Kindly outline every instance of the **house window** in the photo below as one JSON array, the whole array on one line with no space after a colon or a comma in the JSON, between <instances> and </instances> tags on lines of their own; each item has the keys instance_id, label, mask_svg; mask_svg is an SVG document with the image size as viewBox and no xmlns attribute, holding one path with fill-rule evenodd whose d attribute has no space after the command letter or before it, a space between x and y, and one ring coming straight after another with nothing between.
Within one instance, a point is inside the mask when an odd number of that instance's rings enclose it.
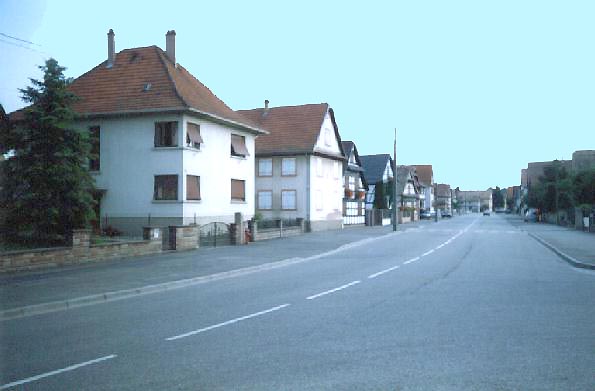
<instances>
[{"instance_id":1,"label":"house window","mask_svg":"<svg viewBox=\"0 0 595 391\"><path fill-rule=\"evenodd\" d=\"M231 137L231 155L233 156L240 157L244 157L248 155L249 155L248 151L245 144L245 137L240 135L232 134Z\"/></svg>"},{"instance_id":2,"label":"house window","mask_svg":"<svg viewBox=\"0 0 595 391\"><path fill-rule=\"evenodd\" d=\"M272 176L272 158L264 158L258 160L258 176Z\"/></svg>"},{"instance_id":3,"label":"house window","mask_svg":"<svg viewBox=\"0 0 595 391\"><path fill-rule=\"evenodd\" d=\"M234 201L245 201L245 181L243 180L231 179L231 199Z\"/></svg>"},{"instance_id":4,"label":"house window","mask_svg":"<svg viewBox=\"0 0 595 391\"><path fill-rule=\"evenodd\" d=\"M174 121L168 122L155 122L154 147L172 147L177 146L177 132L178 122Z\"/></svg>"},{"instance_id":5,"label":"house window","mask_svg":"<svg viewBox=\"0 0 595 391\"><path fill-rule=\"evenodd\" d=\"M282 171L281 175L284 176L292 176L296 175L296 158L282 158Z\"/></svg>"},{"instance_id":6,"label":"house window","mask_svg":"<svg viewBox=\"0 0 595 391\"><path fill-rule=\"evenodd\" d=\"M154 180L154 200L178 200L178 175L155 175Z\"/></svg>"},{"instance_id":7,"label":"house window","mask_svg":"<svg viewBox=\"0 0 595 391\"><path fill-rule=\"evenodd\" d=\"M330 146L331 144L331 129L327 128L325 128L324 133L325 144L326 146Z\"/></svg>"},{"instance_id":8,"label":"house window","mask_svg":"<svg viewBox=\"0 0 595 391\"><path fill-rule=\"evenodd\" d=\"M188 122L187 124L186 145L196 149L200 149L200 147L203 142L200 132L200 125Z\"/></svg>"},{"instance_id":9,"label":"house window","mask_svg":"<svg viewBox=\"0 0 595 391\"><path fill-rule=\"evenodd\" d=\"M89 171L100 171L100 126L93 126L89 128L91 147L91 153L93 158L89 162Z\"/></svg>"},{"instance_id":10,"label":"house window","mask_svg":"<svg viewBox=\"0 0 595 391\"><path fill-rule=\"evenodd\" d=\"M186 177L186 200L201 200L200 191L200 176L188 175Z\"/></svg>"},{"instance_id":11,"label":"house window","mask_svg":"<svg viewBox=\"0 0 595 391\"><path fill-rule=\"evenodd\" d=\"M272 209L272 191L268 190L264 190L266 191L258 191L257 196L257 209L264 210L268 210Z\"/></svg>"},{"instance_id":12,"label":"house window","mask_svg":"<svg viewBox=\"0 0 595 391\"><path fill-rule=\"evenodd\" d=\"M282 190L281 195L281 208L284 210L296 210L296 190Z\"/></svg>"},{"instance_id":13,"label":"house window","mask_svg":"<svg viewBox=\"0 0 595 391\"><path fill-rule=\"evenodd\" d=\"M322 158L318 157L316 159L316 168L317 176L322 177L323 175L323 163Z\"/></svg>"},{"instance_id":14,"label":"house window","mask_svg":"<svg viewBox=\"0 0 595 391\"><path fill-rule=\"evenodd\" d=\"M315 193L315 206L317 210L322 210L323 208L323 195L321 190L316 190Z\"/></svg>"},{"instance_id":15,"label":"house window","mask_svg":"<svg viewBox=\"0 0 595 391\"><path fill-rule=\"evenodd\" d=\"M348 188L353 191L355 191L355 177L351 176L349 176L348 179Z\"/></svg>"}]
</instances>

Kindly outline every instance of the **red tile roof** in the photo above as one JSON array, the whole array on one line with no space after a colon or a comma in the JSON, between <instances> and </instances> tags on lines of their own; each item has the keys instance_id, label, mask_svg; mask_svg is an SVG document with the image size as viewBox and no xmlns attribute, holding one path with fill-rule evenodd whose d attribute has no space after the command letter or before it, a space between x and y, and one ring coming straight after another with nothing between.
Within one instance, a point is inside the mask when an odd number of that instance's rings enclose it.
<instances>
[{"instance_id":1,"label":"red tile roof","mask_svg":"<svg viewBox=\"0 0 595 391\"><path fill-rule=\"evenodd\" d=\"M256 130L253 124L230 108L183 67L172 62L163 50L156 46L121 50L116 56L112 67L107 67L107 60L74 80L69 89L81 99L72 108L81 115L106 115L124 113L178 110L196 111L209 117L243 125L249 129Z\"/></svg>"},{"instance_id":2,"label":"red tile roof","mask_svg":"<svg viewBox=\"0 0 595 391\"><path fill-rule=\"evenodd\" d=\"M322 126L325 116L329 111L335 130L339 146L341 142L335 122L333 111L326 102L319 104L309 104L297 106L289 106L269 108L261 108L249 110L238 110L239 114L247 118L258 127L269 132L269 134L257 137L255 146L257 154L293 154L312 153Z\"/></svg>"},{"instance_id":3,"label":"red tile roof","mask_svg":"<svg viewBox=\"0 0 595 391\"><path fill-rule=\"evenodd\" d=\"M413 165L413 167L415 167L420 184L421 182L425 187L432 185L433 173L433 169L432 165Z\"/></svg>"}]
</instances>

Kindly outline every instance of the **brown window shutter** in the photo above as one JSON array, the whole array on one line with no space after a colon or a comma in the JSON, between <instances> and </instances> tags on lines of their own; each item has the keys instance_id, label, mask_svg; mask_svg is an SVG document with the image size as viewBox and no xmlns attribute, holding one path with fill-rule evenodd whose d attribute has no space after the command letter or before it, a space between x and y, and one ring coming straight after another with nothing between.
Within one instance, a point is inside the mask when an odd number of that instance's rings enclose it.
<instances>
[{"instance_id":1,"label":"brown window shutter","mask_svg":"<svg viewBox=\"0 0 595 391\"><path fill-rule=\"evenodd\" d=\"M238 180L232 179L231 182L231 198L234 200L240 200L244 201L245 199L245 181L243 180Z\"/></svg>"},{"instance_id":2,"label":"brown window shutter","mask_svg":"<svg viewBox=\"0 0 595 391\"><path fill-rule=\"evenodd\" d=\"M243 136L232 134L231 136L231 140L232 154L235 155L244 156L248 156L249 154L245 144L245 137Z\"/></svg>"},{"instance_id":3,"label":"brown window shutter","mask_svg":"<svg viewBox=\"0 0 595 391\"><path fill-rule=\"evenodd\" d=\"M187 135L190 142L190 143L195 144L199 144L203 143L203 140L200 134L200 126L197 124L191 123L187 123Z\"/></svg>"},{"instance_id":4,"label":"brown window shutter","mask_svg":"<svg viewBox=\"0 0 595 391\"><path fill-rule=\"evenodd\" d=\"M186 188L187 195L186 196L187 200L200 200L200 177L198 176L191 175L187 175L186 182L187 185Z\"/></svg>"}]
</instances>

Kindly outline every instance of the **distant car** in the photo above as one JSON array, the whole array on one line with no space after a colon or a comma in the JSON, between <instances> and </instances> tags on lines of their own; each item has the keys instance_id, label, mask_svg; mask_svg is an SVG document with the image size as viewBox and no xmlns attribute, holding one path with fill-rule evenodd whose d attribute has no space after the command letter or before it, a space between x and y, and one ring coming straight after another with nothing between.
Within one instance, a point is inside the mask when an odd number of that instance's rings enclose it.
<instances>
[{"instance_id":1,"label":"distant car","mask_svg":"<svg viewBox=\"0 0 595 391\"><path fill-rule=\"evenodd\" d=\"M535 209L530 209L525 213L524 220L526 222L536 222L537 220L537 210Z\"/></svg>"},{"instance_id":2,"label":"distant car","mask_svg":"<svg viewBox=\"0 0 595 391\"><path fill-rule=\"evenodd\" d=\"M484 210L483 212L483 216L490 216L490 211L488 210Z\"/></svg>"},{"instance_id":3,"label":"distant car","mask_svg":"<svg viewBox=\"0 0 595 391\"><path fill-rule=\"evenodd\" d=\"M434 217L435 213L433 214L428 210L424 210L420 212L420 219L430 219Z\"/></svg>"},{"instance_id":4,"label":"distant car","mask_svg":"<svg viewBox=\"0 0 595 391\"><path fill-rule=\"evenodd\" d=\"M444 218L451 218L452 216L451 212L446 210L442 210L444 211L441 211L441 216Z\"/></svg>"}]
</instances>

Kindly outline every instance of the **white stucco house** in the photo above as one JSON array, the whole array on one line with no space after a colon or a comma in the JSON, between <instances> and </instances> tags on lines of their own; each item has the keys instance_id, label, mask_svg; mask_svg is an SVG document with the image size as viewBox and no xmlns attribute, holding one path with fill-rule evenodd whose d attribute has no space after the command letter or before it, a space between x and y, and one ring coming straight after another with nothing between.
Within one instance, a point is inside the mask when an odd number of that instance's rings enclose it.
<instances>
[{"instance_id":1,"label":"white stucco house","mask_svg":"<svg viewBox=\"0 0 595 391\"><path fill-rule=\"evenodd\" d=\"M266 130L269 134L258 137L256 141L256 190L255 195L256 209L266 219L292 219L301 218L305 220L307 228L312 231L343 228L342 204L344 192L343 187L343 165L345 158L341 146L341 141L333 110L326 103L279 107L269 107L265 100L265 107L251 110L241 110L237 113L248 118L261 129Z\"/></svg>"},{"instance_id":2,"label":"white stucco house","mask_svg":"<svg viewBox=\"0 0 595 391\"><path fill-rule=\"evenodd\" d=\"M420 208L423 212L423 210L433 212L435 209L435 184L433 174L433 169L432 165L412 165L415 169L417 174L420 187Z\"/></svg>"},{"instance_id":3,"label":"white stucco house","mask_svg":"<svg viewBox=\"0 0 595 391\"><path fill-rule=\"evenodd\" d=\"M233 222L235 212L241 212L247 220L254 215L255 138L266 133L230 108L175 60L175 31L166 33L166 52L156 46L127 49L115 53L114 32L108 32L108 59L73 81L70 88L80 99L73 108L81 116L75 126L89 130L94 138L94 149L99 158L89 164L96 182L99 222L102 227L109 225L127 234L136 236L142 234L142 226L150 224L160 226L215 222Z\"/></svg>"}]
</instances>

